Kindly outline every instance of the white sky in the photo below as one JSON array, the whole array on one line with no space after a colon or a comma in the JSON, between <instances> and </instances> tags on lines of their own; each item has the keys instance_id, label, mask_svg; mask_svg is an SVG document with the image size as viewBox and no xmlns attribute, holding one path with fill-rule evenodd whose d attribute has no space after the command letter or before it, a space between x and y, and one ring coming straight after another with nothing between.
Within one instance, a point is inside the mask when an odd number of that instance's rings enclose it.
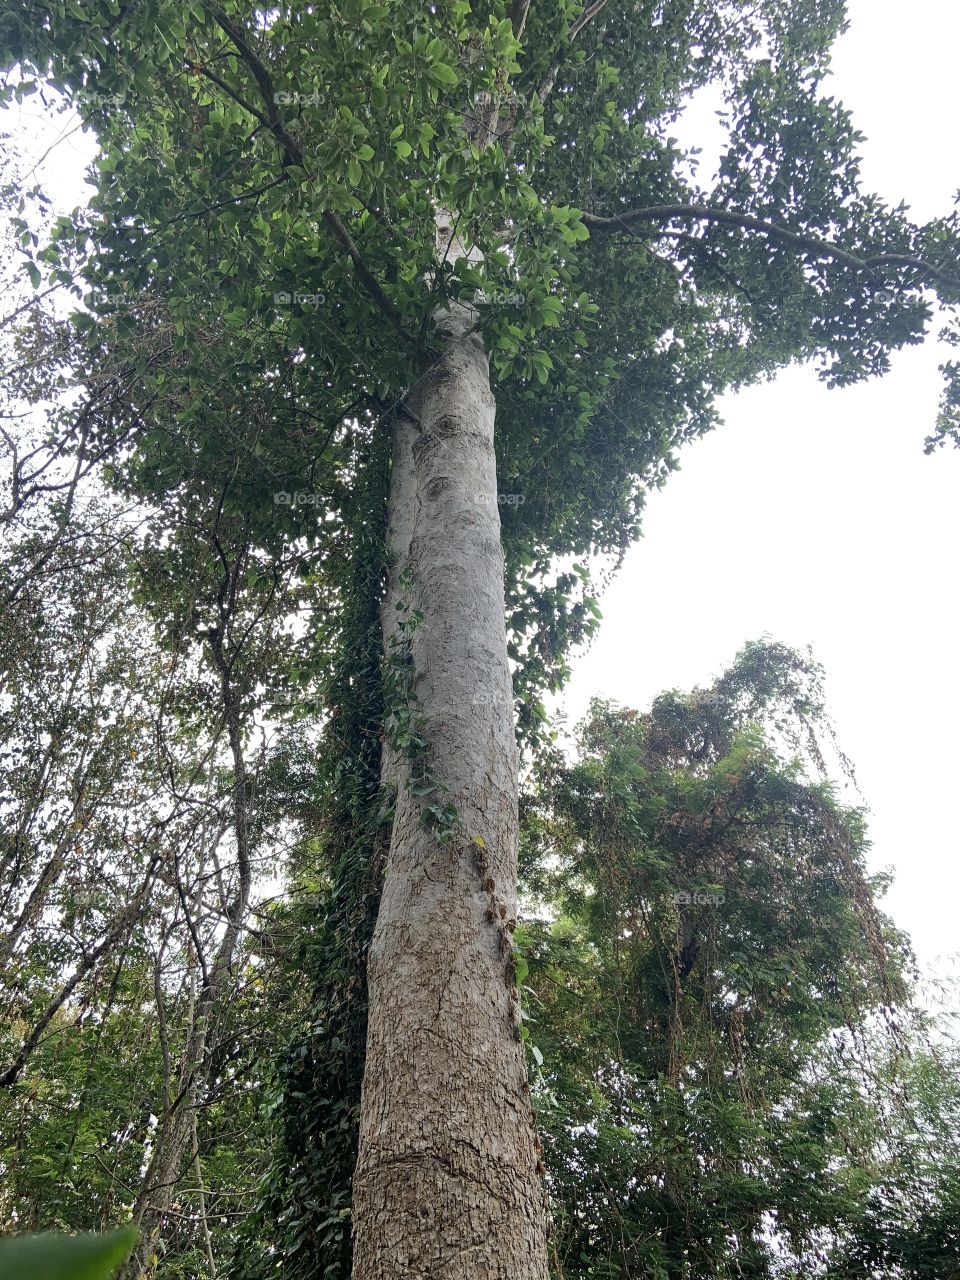
<instances>
[{"instance_id":1,"label":"white sky","mask_svg":"<svg viewBox=\"0 0 960 1280\"><path fill-rule=\"evenodd\" d=\"M644 540L629 553L622 574L603 600L604 622L594 649L577 661L564 704L572 721L596 693L642 709L663 689L706 683L722 671L745 640L767 634L786 643L811 646L827 673L828 698L843 748L852 759L870 810L874 868L893 866L897 879L885 906L910 932L923 965L947 973L947 958L959 949L954 919L960 889L960 839L954 815L960 727L956 553L960 532L960 451L924 456L921 442L933 427L940 384L936 365L947 353L933 343L895 355L892 373L879 383L828 391L811 370L788 369L775 382L724 399L725 425L681 454L682 468L649 503ZM960 180L956 125L956 54L960 46L960 7L945 0L911 0L908 20L902 0L850 0L851 29L836 47L831 92L851 108L864 134L864 185L894 202L905 197L919 220L948 212ZM75 133L57 145L38 173L64 209L82 200L82 170L94 150L91 136ZM76 121L71 116L45 116L37 99L5 114L4 124L28 139L31 163ZM713 116L706 110L683 131L712 128Z\"/></svg>"},{"instance_id":2,"label":"white sky","mask_svg":"<svg viewBox=\"0 0 960 1280\"><path fill-rule=\"evenodd\" d=\"M933 341L894 355L892 372L884 379L845 390L827 389L812 369L788 369L774 382L723 398L724 425L680 454L681 468L649 502L643 541L629 552L621 575L602 600L604 622L592 650L578 661L564 702L571 721L583 714L590 696L603 695L642 709L662 690L704 684L726 667L744 641L766 634L796 646L810 644L826 671L827 696L842 747L853 761L870 817L873 869L892 866L897 877L884 906L912 936L923 967L948 973L947 957L960 950L955 921L960 891L960 839L955 811L960 791L960 685L957 550L960 540L960 450L923 455L923 439L933 429L941 383L937 365L949 352ZM828 91L851 109L864 142L863 184L894 203L904 197L918 221L949 212L960 183L956 58L960 43L960 6L937 0L851 0L849 32L837 43Z\"/></svg>"}]
</instances>

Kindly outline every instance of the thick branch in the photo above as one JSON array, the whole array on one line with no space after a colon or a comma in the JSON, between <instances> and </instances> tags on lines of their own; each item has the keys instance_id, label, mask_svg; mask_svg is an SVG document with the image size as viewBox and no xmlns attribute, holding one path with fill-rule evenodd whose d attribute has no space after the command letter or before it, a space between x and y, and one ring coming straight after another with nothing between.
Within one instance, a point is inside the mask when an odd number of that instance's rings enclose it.
<instances>
[{"instance_id":1,"label":"thick branch","mask_svg":"<svg viewBox=\"0 0 960 1280\"><path fill-rule=\"evenodd\" d=\"M750 215L704 205L677 204L650 206L607 217L588 213L582 215L583 224L592 231L603 232L626 231L632 235L634 223L677 220L700 221L760 232L773 242L786 245L821 258L827 258L862 271L869 271L886 266L915 269L932 281L952 290L960 291L960 279L952 277L938 267L912 255L900 253L885 253L861 257L831 242L818 237L792 231L775 223ZM673 234L664 229L660 234Z\"/></svg>"},{"instance_id":2,"label":"thick branch","mask_svg":"<svg viewBox=\"0 0 960 1280\"><path fill-rule=\"evenodd\" d=\"M367 267L354 242L346 226L334 211L326 210L323 214L323 219L339 245L350 258L358 275L383 312L399 330L407 336L404 329L402 314L393 305L383 292L380 286Z\"/></svg>"},{"instance_id":3,"label":"thick branch","mask_svg":"<svg viewBox=\"0 0 960 1280\"><path fill-rule=\"evenodd\" d=\"M248 42L243 32L220 7L215 5L210 8L215 20L232 42L255 79L265 109L263 114L257 111L251 112L269 127L286 152L290 164L304 165L304 155L296 139L289 133L277 107L276 96L271 76L265 65Z\"/></svg>"},{"instance_id":4,"label":"thick branch","mask_svg":"<svg viewBox=\"0 0 960 1280\"><path fill-rule=\"evenodd\" d=\"M605 5L608 0L596 0L593 4L588 7L572 25L568 37L568 41L572 42L582 28L589 24Z\"/></svg>"}]
</instances>

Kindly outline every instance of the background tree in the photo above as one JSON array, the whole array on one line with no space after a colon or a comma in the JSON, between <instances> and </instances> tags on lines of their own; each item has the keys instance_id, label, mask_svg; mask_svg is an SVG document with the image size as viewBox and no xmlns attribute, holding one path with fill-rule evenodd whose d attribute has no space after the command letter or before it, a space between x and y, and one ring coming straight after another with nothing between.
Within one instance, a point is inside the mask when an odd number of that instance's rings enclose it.
<instances>
[{"instance_id":1,"label":"background tree","mask_svg":"<svg viewBox=\"0 0 960 1280\"><path fill-rule=\"evenodd\" d=\"M866 877L862 812L839 804L833 787L816 779L821 740L828 739L817 667L780 645L750 644L711 690L665 694L643 715L597 702L579 731L577 761L556 754L527 810L524 868L547 910L523 924L528 1025L538 1067L535 1090L554 1209L557 1272L566 1276L837 1277L951 1274L960 1256L948 1222L956 1204L952 1176L931 1162L931 1137L949 1126L956 1075L906 998L912 964L908 946L875 905L884 880ZM932 1119L931 1097L944 1112Z\"/></svg>"}]
</instances>

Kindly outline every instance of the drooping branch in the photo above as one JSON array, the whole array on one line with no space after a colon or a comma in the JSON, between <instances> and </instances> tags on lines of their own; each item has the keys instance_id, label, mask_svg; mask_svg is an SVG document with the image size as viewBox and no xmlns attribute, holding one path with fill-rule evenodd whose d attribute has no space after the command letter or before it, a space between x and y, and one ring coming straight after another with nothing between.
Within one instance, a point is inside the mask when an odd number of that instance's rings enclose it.
<instances>
[{"instance_id":1,"label":"drooping branch","mask_svg":"<svg viewBox=\"0 0 960 1280\"><path fill-rule=\"evenodd\" d=\"M942 269L916 256L902 253L886 253L864 256L857 255L832 242L816 236L792 231L776 223L747 214L706 205L678 204L649 206L609 216L582 213L583 224L592 232L606 233L623 231L636 236L635 223L681 221L705 222L760 232L772 242L795 248L819 258L826 258L862 271L871 271L887 266L916 270L934 283L960 294L960 277L952 277ZM655 234L674 234L668 229L656 229Z\"/></svg>"}]
</instances>

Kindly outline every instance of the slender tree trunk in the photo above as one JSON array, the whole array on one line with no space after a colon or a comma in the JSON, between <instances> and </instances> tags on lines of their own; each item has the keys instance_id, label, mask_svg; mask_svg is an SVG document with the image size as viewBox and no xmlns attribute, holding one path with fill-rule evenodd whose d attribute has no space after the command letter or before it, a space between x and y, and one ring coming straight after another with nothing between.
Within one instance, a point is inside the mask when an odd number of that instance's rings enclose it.
<instances>
[{"instance_id":1,"label":"slender tree trunk","mask_svg":"<svg viewBox=\"0 0 960 1280\"><path fill-rule=\"evenodd\" d=\"M140 1230L140 1238L123 1271L121 1280L153 1280L161 1264L160 1247L166 1218L186 1168L200 1158L196 1145L196 1108L210 1068L209 1043L223 1013L225 998L231 988L233 964L249 904L252 879L248 811L248 778L236 692L230 684L229 665L219 633L213 633L209 642L221 679L224 715L233 766L232 804L237 856L237 884L225 912L226 923L213 962L197 999L191 993L189 1027L181 1059L177 1092L155 1134L155 1149L131 1213L132 1221ZM198 948L196 958L198 966L203 962ZM202 884L202 863L197 885ZM202 1228L208 1230L205 1215Z\"/></svg>"},{"instance_id":2,"label":"slender tree trunk","mask_svg":"<svg viewBox=\"0 0 960 1280\"><path fill-rule=\"evenodd\" d=\"M518 771L504 613L503 563L495 477L494 413L487 358L469 306L439 321L446 352L415 389L397 429L390 513L393 560L383 632L387 655L395 628L393 602L405 600L424 617L412 636L413 688L434 775L458 810L462 831L444 844L421 822L424 803L408 787L409 761L390 752L384 766L399 788L383 896L369 959L369 1017L358 1161L354 1184L354 1280L425 1277L435 1280L543 1280L547 1274L545 1192L540 1176L511 957L510 932L515 922Z\"/></svg>"}]
</instances>

